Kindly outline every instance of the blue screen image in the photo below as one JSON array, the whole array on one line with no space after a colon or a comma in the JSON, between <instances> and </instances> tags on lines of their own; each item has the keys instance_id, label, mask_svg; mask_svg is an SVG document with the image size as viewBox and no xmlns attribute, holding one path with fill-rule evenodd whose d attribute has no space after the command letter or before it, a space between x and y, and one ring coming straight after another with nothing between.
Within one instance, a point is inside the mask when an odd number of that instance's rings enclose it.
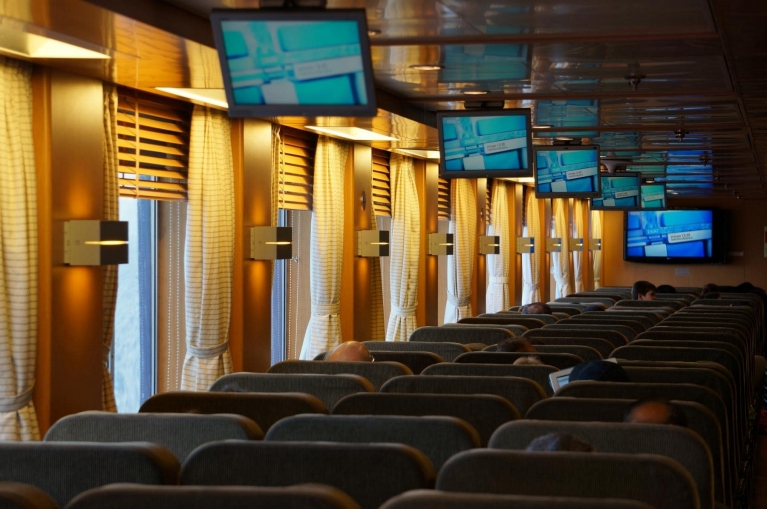
<instances>
[{"instance_id":1,"label":"blue screen image","mask_svg":"<svg viewBox=\"0 0 767 509\"><path fill-rule=\"evenodd\" d=\"M595 192L599 190L599 163L597 150L539 150L537 154L536 162L537 180L537 192L544 193Z\"/></svg>"},{"instance_id":2,"label":"blue screen image","mask_svg":"<svg viewBox=\"0 0 767 509\"><path fill-rule=\"evenodd\" d=\"M622 176L601 176L602 188L602 197L592 199L592 207L640 208L640 181L638 175L632 176L620 175Z\"/></svg>"},{"instance_id":3,"label":"blue screen image","mask_svg":"<svg viewBox=\"0 0 767 509\"><path fill-rule=\"evenodd\" d=\"M497 170L525 170L529 169L527 116L521 115L488 116L470 117L472 116L442 117L442 131L444 150L444 163L446 171Z\"/></svg>"},{"instance_id":4,"label":"blue screen image","mask_svg":"<svg viewBox=\"0 0 767 509\"><path fill-rule=\"evenodd\" d=\"M662 184L643 184L641 187L641 208L651 209L664 208L666 207L666 201L665 186Z\"/></svg>"},{"instance_id":5,"label":"blue screen image","mask_svg":"<svg viewBox=\"0 0 767 509\"><path fill-rule=\"evenodd\" d=\"M667 258L709 258L713 256L712 238L713 228L713 214L711 210L668 210L664 211L637 211L627 212L626 253L628 257Z\"/></svg>"},{"instance_id":6,"label":"blue screen image","mask_svg":"<svg viewBox=\"0 0 767 509\"><path fill-rule=\"evenodd\" d=\"M535 125L546 125L551 126L551 130L537 132L536 137L554 137L558 136L579 137L595 137L599 134L595 131L564 132L558 133L555 127L569 127L596 126L600 123L598 114L599 106L599 101L590 99L570 99L568 100L538 100L535 112Z\"/></svg>"},{"instance_id":7,"label":"blue screen image","mask_svg":"<svg viewBox=\"0 0 767 509\"><path fill-rule=\"evenodd\" d=\"M232 84L234 102L238 105L269 105L273 104L314 105L338 104L343 105L368 105L364 76L358 25L355 21L334 20L327 21L225 21L221 24L227 64Z\"/></svg>"}]
</instances>

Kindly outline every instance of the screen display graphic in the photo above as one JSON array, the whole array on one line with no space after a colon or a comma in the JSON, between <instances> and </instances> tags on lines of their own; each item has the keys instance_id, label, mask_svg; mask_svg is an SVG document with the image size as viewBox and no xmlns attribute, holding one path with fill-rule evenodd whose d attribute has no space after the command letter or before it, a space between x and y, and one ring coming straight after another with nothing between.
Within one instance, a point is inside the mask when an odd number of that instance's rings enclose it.
<instances>
[{"instance_id":1,"label":"screen display graphic","mask_svg":"<svg viewBox=\"0 0 767 509\"><path fill-rule=\"evenodd\" d=\"M642 184L641 189L641 209L662 209L666 208L666 186L663 184Z\"/></svg>"},{"instance_id":2,"label":"screen display graphic","mask_svg":"<svg viewBox=\"0 0 767 509\"><path fill-rule=\"evenodd\" d=\"M537 149L536 154L536 190L539 197L554 196L599 196L601 189L601 185L599 173L599 150L593 147L582 147L578 149Z\"/></svg>"},{"instance_id":3,"label":"screen display graphic","mask_svg":"<svg viewBox=\"0 0 767 509\"><path fill-rule=\"evenodd\" d=\"M640 173L625 173L620 175L601 176L602 193L599 198L593 198L591 204L592 208L597 210L602 209L608 210L613 209L638 209L640 206Z\"/></svg>"},{"instance_id":4,"label":"screen display graphic","mask_svg":"<svg viewBox=\"0 0 767 509\"><path fill-rule=\"evenodd\" d=\"M713 258L713 212L709 210L666 210L664 211L641 211L627 212L626 237L626 256L634 258Z\"/></svg>"}]
</instances>

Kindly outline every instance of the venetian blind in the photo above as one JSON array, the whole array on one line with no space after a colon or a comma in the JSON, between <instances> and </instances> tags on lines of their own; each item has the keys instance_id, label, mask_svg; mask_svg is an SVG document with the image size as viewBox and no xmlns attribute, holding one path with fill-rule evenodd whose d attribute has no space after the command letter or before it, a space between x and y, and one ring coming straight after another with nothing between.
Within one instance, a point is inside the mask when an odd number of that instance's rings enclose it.
<instances>
[{"instance_id":1,"label":"venetian blind","mask_svg":"<svg viewBox=\"0 0 767 509\"><path fill-rule=\"evenodd\" d=\"M450 183L447 179L438 178L438 220L450 220L451 205L450 200Z\"/></svg>"},{"instance_id":2,"label":"venetian blind","mask_svg":"<svg viewBox=\"0 0 767 509\"><path fill-rule=\"evenodd\" d=\"M120 196L137 198L174 201L187 199L189 131L191 118L191 104L181 102L128 89L119 89L117 121L119 160L118 177Z\"/></svg>"},{"instance_id":3,"label":"venetian blind","mask_svg":"<svg viewBox=\"0 0 767 509\"><path fill-rule=\"evenodd\" d=\"M391 217L390 167L390 153L383 150L372 148L372 198L375 215Z\"/></svg>"},{"instance_id":4,"label":"venetian blind","mask_svg":"<svg viewBox=\"0 0 767 509\"><path fill-rule=\"evenodd\" d=\"M484 208L485 216L485 231L488 232L492 221L492 188L493 182L491 178L486 180L485 204Z\"/></svg>"},{"instance_id":5,"label":"venetian blind","mask_svg":"<svg viewBox=\"0 0 767 509\"><path fill-rule=\"evenodd\" d=\"M313 133L285 126L280 126L280 139L278 189L279 187L278 207L282 209L295 210L312 210L314 162L318 136Z\"/></svg>"}]
</instances>

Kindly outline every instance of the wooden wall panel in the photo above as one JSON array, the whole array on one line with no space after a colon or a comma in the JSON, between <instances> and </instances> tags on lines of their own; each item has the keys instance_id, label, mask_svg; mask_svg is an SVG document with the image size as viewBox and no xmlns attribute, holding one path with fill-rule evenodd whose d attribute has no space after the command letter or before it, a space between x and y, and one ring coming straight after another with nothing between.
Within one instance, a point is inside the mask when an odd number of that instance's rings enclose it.
<instances>
[{"instance_id":1,"label":"wooden wall panel","mask_svg":"<svg viewBox=\"0 0 767 509\"><path fill-rule=\"evenodd\" d=\"M419 160L414 160L417 191L419 198L421 229L418 290L416 317L418 326L438 326L439 312L439 296L438 273L439 257L428 255L428 238L429 234L438 232L438 167L436 163Z\"/></svg>"},{"instance_id":2,"label":"wooden wall panel","mask_svg":"<svg viewBox=\"0 0 767 509\"><path fill-rule=\"evenodd\" d=\"M523 287L522 268L522 255L516 253L516 238L523 236L524 220L523 208L524 204L524 186L519 184L512 185L513 201L508 202L513 213L510 224L510 228L514 236L512 243L513 262L511 265L511 269L513 276L513 291L509 301L514 305L521 305Z\"/></svg>"},{"instance_id":3,"label":"wooden wall panel","mask_svg":"<svg viewBox=\"0 0 767 509\"><path fill-rule=\"evenodd\" d=\"M475 249L475 260L472 278L472 307L473 317L486 312L486 260L485 255L479 255L479 237L486 234L487 197L487 179L476 179L477 228L476 226Z\"/></svg>"}]
</instances>

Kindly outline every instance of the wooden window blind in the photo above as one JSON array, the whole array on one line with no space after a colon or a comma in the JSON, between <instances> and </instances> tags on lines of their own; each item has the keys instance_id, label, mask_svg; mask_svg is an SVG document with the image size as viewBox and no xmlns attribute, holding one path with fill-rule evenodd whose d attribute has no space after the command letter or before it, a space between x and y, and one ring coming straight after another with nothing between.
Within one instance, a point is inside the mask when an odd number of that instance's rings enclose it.
<instances>
[{"instance_id":1,"label":"wooden window blind","mask_svg":"<svg viewBox=\"0 0 767 509\"><path fill-rule=\"evenodd\" d=\"M312 204L314 163L318 134L284 126L280 126L280 145L278 171L279 189L278 208L292 210L312 210Z\"/></svg>"},{"instance_id":2,"label":"wooden window blind","mask_svg":"<svg viewBox=\"0 0 767 509\"><path fill-rule=\"evenodd\" d=\"M391 200L390 177L390 153L383 150L372 148L372 199L375 215L391 217Z\"/></svg>"},{"instance_id":3,"label":"wooden window blind","mask_svg":"<svg viewBox=\"0 0 767 509\"><path fill-rule=\"evenodd\" d=\"M485 219L486 233L492 222L492 191L493 179L486 179L485 213Z\"/></svg>"},{"instance_id":4,"label":"wooden window blind","mask_svg":"<svg viewBox=\"0 0 767 509\"><path fill-rule=\"evenodd\" d=\"M118 92L118 105L117 124L119 159L118 179L120 196L147 199L175 201L187 199L189 138L192 104L121 88Z\"/></svg>"},{"instance_id":5,"label":"wooden window blind","mask_svg":"<svg viewBox=\"0 0 767 509\"><path fill-rule=\"evenodd\" d=\"M439 178L438 181L438 220L449 220L451 211L450 192L450 181L445 179Z\"/></svg>"}]
</instances>

